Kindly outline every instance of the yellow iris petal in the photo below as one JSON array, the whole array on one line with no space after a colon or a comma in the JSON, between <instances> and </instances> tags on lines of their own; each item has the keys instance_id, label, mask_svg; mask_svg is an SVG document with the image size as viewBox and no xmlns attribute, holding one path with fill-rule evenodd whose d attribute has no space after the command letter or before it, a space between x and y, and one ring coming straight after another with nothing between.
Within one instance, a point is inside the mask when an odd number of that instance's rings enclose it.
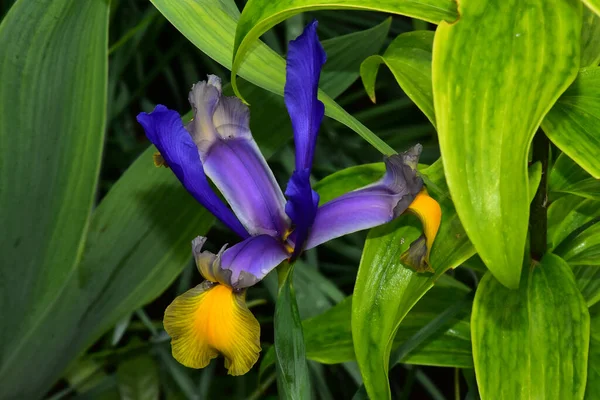
<instances>
[{"instance_id":1,"label":"yellow iris petal","mask_svg":"<svg viewBox=\"0 0 600 400\"><path fill-rule=\"evenodd\" d=\"M225 366L231 375L242 375L249 371L258 359L260 351L260 325L245 304L245 292L238 293L228 286L206 281L176 298L165 311L164 322L165 329L171 337L172 352L175 359L184 365L193 368L205 368L211 360L221 354L225 357Z\"/></svg>"},{"instance_id":2,"label":"yellow iris petal","mask_svg":"<svg viewBox=\"0 0 600 400\"><path fill-rule=\"evenodd\" d=\"M431 250L441 222L441 208L438 202L429 196L427 191L424 187L407 209L420 219L424 232L424 237L422 236L411 244L410 248L402 255L401 260L406 264L414 268L419 272L434 272L429 263L429 258Z\"/></svg>"}]
</instances>

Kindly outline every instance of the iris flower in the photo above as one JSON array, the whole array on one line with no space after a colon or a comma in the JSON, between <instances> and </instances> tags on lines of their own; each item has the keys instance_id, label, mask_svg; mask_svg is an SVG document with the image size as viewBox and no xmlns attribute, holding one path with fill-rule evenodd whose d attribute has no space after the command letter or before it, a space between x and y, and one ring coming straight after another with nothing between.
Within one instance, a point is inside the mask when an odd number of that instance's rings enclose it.
<instances>
[{"instance_id":1,"label":"iris flower","mask_svg":"<svg viewBox=\"0 0 600 400\"><path fill-rule=\"evenodd\" d=\"M150 140L160 152L160 161L168 166L194 198L241 238L241 242L229 247L225 244L217 254L202 250L206 238L198 237L191 243L197 266L205 281L174 300L165 311L164 326L171 338L173 355L182 365L201 369L221 353L225 359L225 365L231 375L243 375L256 363L260 350L260 325L245 304L246 289L257 283L284 260L294 261L301 252L340 236L387 223L411 206L418 213L420 203L430 208L432 199L423 192L423 183L416 170L421 147L417 145L409 151L386 158L386 174L380 181L348 193L319 206L319 195L311 188L310 177L317 135L324 113L324 105L317 98L319 77L326 55L316 35L317 21L308 25L298 38L290 42L287 60L284 99L293 127L296 159L295 168L284 195L253 138L249 128L249 109L238 98L222 96L220 79L213 75L192 87L189 98L194 114L193 120L184 126L178 113L158 104L152 113L140 113L137 118ZM435 233L426 232L427 240L419 246L418 261L425 260ZM229 208L212 189L206 177L213 182L228 203Z\"/></svg>"}]
</instances>

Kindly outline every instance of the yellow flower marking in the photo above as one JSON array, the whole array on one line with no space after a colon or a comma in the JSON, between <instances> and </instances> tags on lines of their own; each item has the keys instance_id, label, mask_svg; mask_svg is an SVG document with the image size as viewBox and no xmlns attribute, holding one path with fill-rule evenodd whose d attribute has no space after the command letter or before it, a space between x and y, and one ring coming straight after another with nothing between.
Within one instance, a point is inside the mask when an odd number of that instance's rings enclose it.
<instances>
[{"instance_id":1,"label":"yellow flower marking","mask_svg":"<svg viewBox=\"0 0 600 400\"><path fill-rule=\"evenodd\" d=\"M162 155L161 156L160 152L156 151L153 155L153 161L155 166L157 167L161 167L169 168L169 167L166 161Z\"/></svg>"},{"instance_id":2,"label":"yellow flower marking","mask_svg":"<svg viewBox=\"0 0 600 400\"><path fill-rule=\"evenodd\" d=\"M228 370L230 375L242 375L249 371L258 359L260 351L260 325L245 304L245 291L238 293L228 286L206 281L176 298L165 311L164 322L165 329L171 337L172 352L175 359L184 365L193 368L205 368L211 360L221 354L225 357L225 366Z\"/></svg>"}]
</instances>

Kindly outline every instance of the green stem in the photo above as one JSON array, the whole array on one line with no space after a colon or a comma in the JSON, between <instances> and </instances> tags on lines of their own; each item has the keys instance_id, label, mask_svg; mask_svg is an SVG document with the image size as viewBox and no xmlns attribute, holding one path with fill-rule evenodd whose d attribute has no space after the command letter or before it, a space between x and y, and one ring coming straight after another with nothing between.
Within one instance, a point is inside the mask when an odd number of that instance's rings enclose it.
<instances>
[{"instance_id":1,"label":"green stem","mask_svg":"<svg viewBox=\"0 0 600 400\"><path fill-rule=\"evenodd\" d=\"M530 206L530 218L529 222L530 230L530 250L532 258L539 262L547 249L547 218L548 196L547 190L548 184L548 169L549 147L549 140L542 130L539 128L534 137L532 145L532 162L540 161L542 166L542 173L540 183L534 198Z\"/></svg>"}]
</instances>

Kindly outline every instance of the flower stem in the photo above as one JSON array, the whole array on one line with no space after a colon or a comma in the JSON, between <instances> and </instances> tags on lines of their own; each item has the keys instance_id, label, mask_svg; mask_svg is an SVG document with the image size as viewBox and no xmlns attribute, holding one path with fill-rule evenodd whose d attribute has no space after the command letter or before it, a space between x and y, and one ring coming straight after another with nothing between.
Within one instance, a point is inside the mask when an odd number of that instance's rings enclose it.
<instances>
[{"instance_id":1,"label":"flower stem","mask_svg":"<svg viewBox=\"0 0 600 400\"><path fill-rule=\"evenodd\" d=\"M540 183L534 198L530 206L530 217L529 221L530 233L530 250L532 258L539 262L547 249L547 218L548 196L547 190L548 186L548 169L549 147L549 140L540 127L534 137L532 145L532 162L540 161L542 166L542 173Z\"/></svg>"}]
</instances>

